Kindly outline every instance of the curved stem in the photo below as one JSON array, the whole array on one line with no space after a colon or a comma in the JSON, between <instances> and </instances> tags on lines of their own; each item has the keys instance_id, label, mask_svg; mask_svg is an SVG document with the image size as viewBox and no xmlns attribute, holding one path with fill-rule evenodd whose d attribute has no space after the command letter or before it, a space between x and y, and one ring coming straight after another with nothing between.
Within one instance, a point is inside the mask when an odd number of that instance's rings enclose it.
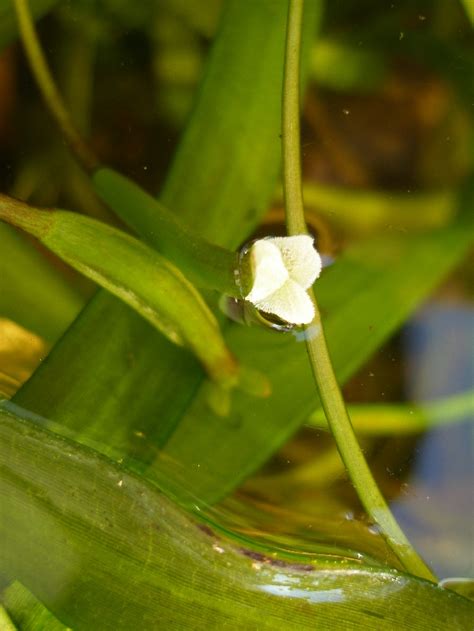
<instances>
[{"instance_id":1,"label":"curved stem","mask_svg":"<svg viewBox=\"0 0 474 631\"><path fill-rule=\"evenodd\" d=\"M320 314L314 293L309 291L315 307L315 317L309 328L306 342L311 366L328 423L349 476L367 513L380 528L382 535L408 571L429 580L436 581L435 577L411 545L392 514L373 477L356 438L332 365L326 342ZM301 29L304 0L289 0L289 6L282 103L282 129L283 175L287 230L290 235L306 233L301 183L300 142L299 118L300 114L299 84L300 64Z\"/></svg>"},{"instance_id":2,"label":"curved stem","mask_svg":"<svg viewBox=\"0 0 474 631\"><path fill-rule=\"evenodd\" d=\"M21 37L30 65L33 74L47 106L62 132L68 144L86 171L91 172L98 168L99 162L97 158L83 140L72 121L52 76L38 39L29 8L28 0L14 0L14 4L19 26Z\"/></svg>"}]
</instances>

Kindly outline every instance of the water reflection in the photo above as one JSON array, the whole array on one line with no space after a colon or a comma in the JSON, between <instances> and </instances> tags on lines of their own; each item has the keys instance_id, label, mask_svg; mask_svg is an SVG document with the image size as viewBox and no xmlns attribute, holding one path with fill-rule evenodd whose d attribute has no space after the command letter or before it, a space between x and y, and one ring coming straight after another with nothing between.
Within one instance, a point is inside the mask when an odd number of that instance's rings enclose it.
<instances>
[{"instance_id":1,"label":"water reflection","mask_svg":"<svg viewBox=\"0 0 474 631\"><path fill-rule=\"evenodd\" d=\"M474 538L471 503L474 468L472 419L467 418L446 428L436 427L422 437L418 444L409 482L408 492L398 498L392 507L405 526L409 536L433 566L440 576L459 575L473 575L474 558L465 551L471 549ZM404 338L407 360L406 368L407 392L414 401L421 403L471 389L474 370L472 347L466 340L472 340L474 329L473 308L462 302L454 303L450 300L433 302L423 308L406 328Z\"/></svg>"},{"instance_id":2,"label":"water reflection","mask_svg":"<svg viewBox=\"0 0 474 631\"><path fill-rule=\"evenodd\" d=\"M282 584L271 584L259 586L259 589L273 595L294 598L302 599L312 603L328 603L341 602L345 600L345 594L343 589L339 588L331 590L317 590L313 591L308 589L301 589Z\"/></svg>"}]
</instances>

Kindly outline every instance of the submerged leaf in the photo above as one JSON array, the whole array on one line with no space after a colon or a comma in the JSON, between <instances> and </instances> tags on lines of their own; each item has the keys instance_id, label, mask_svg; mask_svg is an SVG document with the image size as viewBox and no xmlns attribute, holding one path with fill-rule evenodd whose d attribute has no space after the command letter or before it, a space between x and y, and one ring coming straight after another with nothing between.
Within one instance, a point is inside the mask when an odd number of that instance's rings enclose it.
<instances>
[{"instance_id":1,"label":"submerged leaf","mask_svg":"<svg viewBox=\"0 0 474 631\"><path fill-rule=\"evenodd\" d=\"M383 435L420 433L428 429L438 426L444 426L471 418L474 422L474 391L470 390L432 401L408 403L380 404L357 404L348 406L352 423L356 431L365 434ZM307 423L319 428L328 428L323 409L319 409L310 415Z\"/></svg>"},{"instance_id":2,"label":"submerged leaf","mask_svg":"<svg viewBox=\"0 0 474 631\"><path fill-rule=\"evenodd\" d=\"M88 217L62 211L40 211L0 195L0 218L28 231L70 265L117 296L135 310L176 344L185 344L196 354L213 380L228 386L236 385L238 377L238 366L233 356L228 350L221 336L217 321L200 295L179 270L160 255L129 235Z\"/></svg>"},{"instance_id":3,"label":"submerged leaf","mask_svg":"<svg viewBox=\"0 0 474 631\"><path fill-rule=\"evenodd\" d=\"M228 294L241 296L235 272L238 265L238 255L234 252L213 244L195 234L157 200L152 197L132 181L108 168L100 168L93 175L93 184L100 197L144 240L174 263L198 286L212 288Z\"/></svg>"},{"instance_id":4,"label":"submerged leaf","mask_svg":"<svg viewBox=\"0 0 474 631\"><path fill-rule=\"evenodd\" d=\"M169 184L165 185L161 201L207 239L233 248L242 243L263 216L275 187L280 162L279 139L282 60L288 7L286 0L231 0L226 2L219 31L209 56L197 103L173 166ZM46 362L16 397L27 406L82 432L121 447L127 453L140 454L141 461L148 462L155 456L157 446L164 443L189 404L202 380L202 373L191 357L156 333L143 319L105 292L100 292L56 346ZM308 53L322 5L315 0L305 6L305 48ZM130 215L144 212L138 203L127 211ZM137 441L135 431L147 437ZM152 230L159 231L158 216Z\"/></svg>"}]
</instances>

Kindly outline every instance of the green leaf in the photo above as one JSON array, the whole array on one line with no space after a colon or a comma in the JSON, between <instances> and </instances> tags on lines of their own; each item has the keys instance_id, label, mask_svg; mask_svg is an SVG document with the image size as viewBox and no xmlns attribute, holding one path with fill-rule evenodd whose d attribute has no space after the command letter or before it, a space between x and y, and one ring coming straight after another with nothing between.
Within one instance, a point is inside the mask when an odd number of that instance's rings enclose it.
<instances>
[{"instance_id":1,"label":"green leaf","mask_svg":"<svg viewBox=\"0 0 474 631\"><path fill-rule=\"evenodd\" d=\"M185 174L181 187L177 186L177 178L173 175L173 186L166 191L166 206L180 210L192 229L203 219L202 236L231 246L243 240L265 210L275 186L279 163L280 103L287 0L265 0L257 3L252 0L230 0L226 5L219 33L210 55L198 103L186 134L185 147L176 158L173 169ZM126 453L146 452L148 460L176 424L202 379L202 373L194 361L188 361L180 349L174 348L136 315L102 292L87 308L18 396L25 405L86 434L90 432L100 440L126 446ZM320 6L319 2L306 3L306 40L310 42ZM249 171L246 157L251 148L255 173ZM258 91L249 86L250 77L259 78ZM219 235L218 222L226 226L227 235ZM147 446L143 447L144 440L136 437L136 431L148 439ZM237 129L233 121L237 111L240 123ZM218 93L221 107L216 109L215 98ZM132 209L139 215L141 207ZM240 126L244 126L246 134L241 133ZM224 199L230 206L222 207ZM253 213L254 203L259 215Z\"/></svg>"},{"instance_id":2,"label":"green leaf","mask_svg":"<svg viewBox=\"0 0 474 631\"><path fill-rule=\"evenodd\" d=\"M211 241L234 249L252 232L266 210L275 187L280 165L281 144L280 135L282 72L288 3L283 0L229 0L225 5L223 18L211 54L192 117L181 140L160 198L163 204L179 214L194 231ZM315 26L321 14L322 3L316 0L306 3L304 22L304 73L306 77L309 54Z\"/></svg>"},{"instance_id":3,"label":"green leaf","mask_svg":"<svg viewBox=\"0 0 474 631\"><path fill-rule=\"evenodd\" d=\"M250 402L245 396L235 397L231 413L224 423L206 411L203 397L198 395L163 450L170 461L180 462L185 467L199 466L187 482L197 497L203 501L214 502L231 490L263 463L306 419L319 405L303 344L290 334L279 334L273 331L233 326L228 330L226 338L231 348L239 349L240 358L252 358L253 365L270 379L273 395L266 400ZM449 271L463 259L474 236L466 215L448 228L415 235L395 235L363 242L346 251L338 262L326 270L315 285L333 363L340 383L344 383L413 312ZM468 216L473 201L474 187L472 181L459 203ZM158 460L155 466L159 469L164 464ZM201 431L205 419L206 432ZM211 454L205 462L203 454ZM220 489L214 482L220 480Z\"/></svg>"},{"instance_id":4,"label":"green leaf","mask_svg":"<svg viewBox=\"0 0 474 631\"><path fill-rule=\"evenodd\" d=\"M199 293L177 268L155 251L149 248L140 241L117 229L96 220L74 213L62 211L41 211L0 194L0 219L10 222L35 236L58 256L77 270L123 300L175 344L188 346L202 362L211 378L226 387L236 385L238 378L238 365L224 343L217 321Z\"/></svg>"},{"instance_id":5,"label":"green leaf","mask_svg":"<svg viewBox=\"0 0 474 631\"><path fill-rule=\"evenodd\" d=\"M314 80L319 86L343 92L372 92L380 87L387 74L387 61L384 56L361 46L351 46L334 38L325 36L313 48L311 56L311 73Z\"/></svg>"},{"instance_id":6,"label":"green leaf","mask_svg":"<svg viewBox=\"0 0 474 631\"><path fill-rule=\"evenodd\" d=\"M0 51L17 37L18 32L16 16L12 0L0 0ZM59 0L29 0L29 5L33 16L36 19L41 17L49 11Z\"/></svg>"},{"instance_id":7,"label":"green leaf","mask_svg":"<svg viewBox=\"0 0 474 631\"><path fill-rule=\"evenodd\" d=\"M252 400L243 395L234 396L230 417L223 419L210 413L205 392L192 399L185 386L198 387L199 379L193 380L192 369L182 363L183 372L174 372L174 379L184 379L176 397L158 398L157 409L163 414L165 427L169 428L167 420L185 413L174 433L160 434L158 416L142 417L138 423L131 421L126 408L119 426L114 427L115 419L93 426L94 439L120 449L129 445L122 456L136 452L135 431L139 430L147 447L147 463L153 458L153 449L162 444L162 457L157 458L146 475L159 477L169 493L181 496L183 487L193 492L200 503L213 502L227 493L260 465L287 439L318 405L317 399L303 344L290 335L262 329L234 325L228 328L226 339L239 356L266 374L272 385L272 396L262 401ZM462 259L473 237L463 217L449 228L413 235L394 235L360 243L349 250L329 269L315 285L338 378L343 383L360 367L390 334L399 327L449 270ZM17 396L15 401L46 416L49 412L72 428L87 428L98 402L105 395L104 403L110 410L115 404L107 394L108 389L120 388L123 372L124 358L116 354L116 344L109 341L106 348L110 361L116 358L118 367L109 376L99 363L96 369L103 377L99 380L81 376L86 392L72 389L71 374L60 375L58 367L77 360L72 340L81 345L85 329L78 329L67 345L60 345L61 355L55 354L57 381L52 380L50 371L46 365ZM472 202L472 185L461 205L467 210ZM154 441L164 436L169 437L165 445ZM137 381L136 396L140 396L143 386ZM95 335L91 342L101 342ZM74 371L80 376L80 365ZM175 405L181 411L175 416Z\"/></svg>"},{"instance_id":8,"label":"green leaf","mask_svg":"<svg viewBox=\"0 0 474 631\"><path fill-rule=\"evenodd\" d=\"M61 620L78 631L85 629L121 630L162 628L171 629L287 629L290 620L294 628L330 630L349 624L351 629L427 629L468 628L474 612L473 603L454 593L401 573L344 561L301 555L279 556L257 548L249 550L228 536L196 523L152 486L92 450L75 444L7 411L0 411L0 527L2 568L17 578Z\"/></svg>"},{"instance_id":9,"label":"green leaf","mask_svg":"<svg viewBox=\"0 0 474 631\"><path fill-rule=\"evenodd\" d=\"M164 442L183 413L203 377L203 373L193 355L168 341L124 303L104 292L98 292L34 375L16 395L15 400L36 411L62 423L76 432L102 443L107 450L106 443L124 455L128 454L146 463L156 455L156 446ZM104 322L108 323L108 331L104 331ZM109 320L112 311L114 320Z\"/></svg>"},{"instance_id":10,"label":"green leaf","mask_svg":"<svg viewBox=\"0 0 474 631\"><path fill-rule=\"evenodd\" d=\"M100 168L93 175L93 182L96 190L103 200L144 240L178 266L190 280L200 286L218 290L222 292L240 297L239 283L235 273L238 267L238 254L213 244L196 235L173 214L158 201L144 191L132 181L108 168Z\"/></svg>"},{"instance_id":11,"label":"green leaf","mask_svg":"<svg viewBox=\"0 0 474 631\"><path fill-rule=\"evenodd\" d=\"M14 622L16 626L11 628L21 631L67 631L67 628L53 616L50 611L27 590L23 585L16 581L5 590L0 596L0 600L3 604L10 617ZM1 617L0 620L0 628L4 631L9 631L1 625Z\"/></svg>"},{"instance_id":12,"label":"green leaf","mask_svg":"<svg viewBox=\"0 0 474 631\"><path fill-rule=\"evenodd\" d=\"M27 329L35 332L50 342L54 342L66 329L78 313L82 304L82 299L67 283L65 279L48 262L38 251L11 227L0 223L0 276L1 280L0 303L0 316L8 318L20 324Z\"/></svg>"},{"instance_id":13,"label":"green leaf","mask_svg":"<svg viewBox=\"0 0 474 631\"><path fill-rule=\"evenodd\" d=\"M455 191L447 190L410 194L388 194L384 192L333 187L308 182L304 187L304 195L305 203L325 215L341 229L353 236L359 233L381 232L388 226L393 230L409 231L443 227L452 219L456 212L457 196Z\"/></svg>"}]
</instances>

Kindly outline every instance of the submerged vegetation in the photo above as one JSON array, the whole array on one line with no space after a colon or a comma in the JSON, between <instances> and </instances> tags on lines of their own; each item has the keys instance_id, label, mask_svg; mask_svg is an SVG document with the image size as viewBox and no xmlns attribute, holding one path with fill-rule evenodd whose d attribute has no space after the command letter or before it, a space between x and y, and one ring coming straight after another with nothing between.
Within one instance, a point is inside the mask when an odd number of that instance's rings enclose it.
<instances>
[{"instance_id":1,"label":"submerged vegetation","mask_svg":"<svg viewBox=\"0 0 474 631\"><path fill-rule=\"evenodd\" d=\"M424 343L423 334L406 343L431 303L457 319L470 316L469 271L464 265L473 239L472 11L469 2L291 0L157 0L153 2L0 0L0 134L7 158L0 167L0 575L1 629L288 629L469 629L474 615L468 549L472 529L462 496L469 489L470 457L454 451L470 430L474 399L462 327L448 319ZM461 528L453 532L424 500L433 480L411 481L421 465L438 481L446 459L459 477L436 483L436 507L448 499ZM445 330L449 336L448 352L438 351ZM442 432L438 453L427 447Z\"/></svg>"}]
</instances>

